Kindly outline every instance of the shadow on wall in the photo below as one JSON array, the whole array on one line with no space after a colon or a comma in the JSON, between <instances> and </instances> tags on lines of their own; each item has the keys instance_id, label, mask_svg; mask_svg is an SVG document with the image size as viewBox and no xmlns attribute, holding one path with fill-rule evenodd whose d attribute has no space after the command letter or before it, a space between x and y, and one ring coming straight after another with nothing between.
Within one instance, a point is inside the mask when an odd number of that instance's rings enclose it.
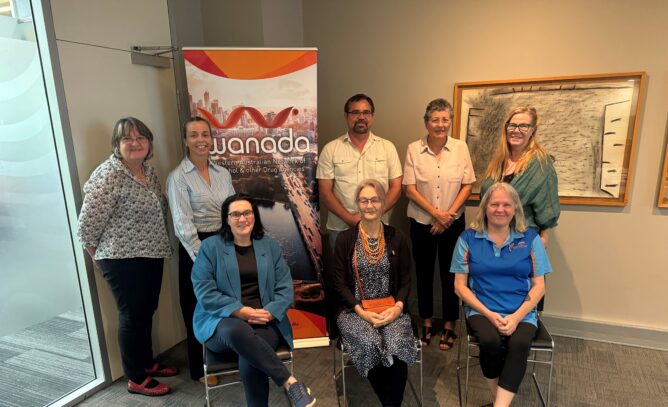
<instances>
[{"instance_id":1,"label":"shadow on wall","mask_svg":"<svg viewBox=\"0 0 668 407\"><path fill-rule=\"evenodd\" d=\"M579 293L574 280L573 272L569 264L568 260L559 243L558 235L558 229L552 235L548 245L547 251L550 262L553 267L552 275L548 275L546 279L545 311L546 315L551 315L551 309L550 304L557 302L564 304L568 304L568 308L573 314L569 316L577 317L582 315L582 306ZM558 269L554 269L555 265L562 265Z\"/></svg>"}]
</instances>

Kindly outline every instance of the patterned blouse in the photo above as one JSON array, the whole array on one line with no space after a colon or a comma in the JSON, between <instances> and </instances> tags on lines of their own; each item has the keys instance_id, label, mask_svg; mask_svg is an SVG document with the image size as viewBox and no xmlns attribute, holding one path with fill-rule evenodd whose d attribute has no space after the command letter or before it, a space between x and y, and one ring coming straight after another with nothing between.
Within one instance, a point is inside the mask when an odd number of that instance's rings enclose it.
<instances>
[{"instance_id":1,"label":"patterned blouse","mask_svg":"<svg viewBox=\"0 0 668 407\"><path fill-rule=\"evenodd\" d=\"M98 166L84 186L85 197L79 217L79 226L78 235L84 246L97 247L95 259L114 259L138 257L162 258L172 255L167 226L167 202L161 191L161 186L153 168L145 162L144 167L147 185L143 185L118 158L112 155L108 159Z\"/></svg>"}]
</instances>

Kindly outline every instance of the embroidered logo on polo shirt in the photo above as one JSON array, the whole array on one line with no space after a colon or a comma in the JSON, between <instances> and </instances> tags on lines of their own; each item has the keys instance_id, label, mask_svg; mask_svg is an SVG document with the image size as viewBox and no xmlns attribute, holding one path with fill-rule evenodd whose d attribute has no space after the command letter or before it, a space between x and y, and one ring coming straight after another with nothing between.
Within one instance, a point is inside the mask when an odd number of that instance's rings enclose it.
<instances>
[{"instance_id":1,"label":"embroidered logo on polo shirt","mask_svg":"<svg viewBox=\"0 0 668 407\"><path fill-rule=\"evenodd\" d=\"M529 247L525 241L521 241L517 243L514 242L509 244L509 252L511 252L515 249L520 249Z\"/></svg>"}]
</instances>

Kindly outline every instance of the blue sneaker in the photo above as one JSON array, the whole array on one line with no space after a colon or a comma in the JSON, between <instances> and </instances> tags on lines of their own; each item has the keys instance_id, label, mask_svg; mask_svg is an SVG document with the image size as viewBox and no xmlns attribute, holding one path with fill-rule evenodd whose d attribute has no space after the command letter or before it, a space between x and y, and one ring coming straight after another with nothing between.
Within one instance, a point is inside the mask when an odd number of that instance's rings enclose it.
<instances>
[{"instance_id":1,"label":"blue sneaker","mask_svg":"<svg viewBox=\"0 0 668 407\"><path fill-rule=\"evenodd\" d=\"M297 381L291 385L288 389L287 393L291 403L293 407L310 407L316 405L316 399L310 395L311 392L309 388L307 388L303 382Z\"/></svg>"}]
</instances>

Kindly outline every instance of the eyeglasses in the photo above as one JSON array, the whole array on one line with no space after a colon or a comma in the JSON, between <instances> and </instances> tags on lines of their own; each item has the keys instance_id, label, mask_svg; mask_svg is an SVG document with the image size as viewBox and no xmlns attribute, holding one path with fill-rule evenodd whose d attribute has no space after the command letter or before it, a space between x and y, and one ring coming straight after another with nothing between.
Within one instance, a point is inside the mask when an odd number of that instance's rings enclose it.
<instances>
[{"instance_id":1,"label":"eyeglasses","mask_svg":"<svg viewBox=\"0 0 668 407\"><path fill-rule=\"evenodd\" d=\"M246 210L242 212L235 211L231 212L227 215L234 220L239 220L242 216L247 219L253 217L255 213L251 210Z\"/></svg>"},{"instance_id":2,"label":"eyeglasses","mask_svg":"<svg viewBox=\"0 0 668 407\"><path fill-rule=\"evenodd\" d=\"M137 142L141 144L148 142L148 138L140 135L141 136L139 136L135 138L127 136L122 137L120 141L124 144L131 144L136 141Z\"/></svg>"},{"instance_id":3,"label":"eyeglasses","mask_svg":"<svg viewBox=\"0 0 668 407\"><path fill-rule=\"evenodd\" d=\"M516 130L517 129L522 133L527 133L533 126L527 123L522 123L518 124L514 123L507 123L506 126L506 131L508 132L512 132Z\"/></svg>"},{"instance_id":4,"label":"eyeglasses","mask_svg":"<svg viewBox=\"0 0 668 407\"><path fill-rule=\"evenodd\" d=\"M368 110L360 111L358 110L348 111L347 113L352 116L366 116L368 117L373 116L374 113L372 111Z\"/></svg>"},{"instance_id":5,"label":"eyeglasses","mask_svg":"<svg viewBox=\"0 0 668 407\"><path fill-rule=\"evenodd\" d=\"M377 205L381 203L381 199L376 197L377 198L366 199L368 198L362 198L358 199L358 202L360 206L367 206L370 204Z\"/></svg>"}]
</instances>

